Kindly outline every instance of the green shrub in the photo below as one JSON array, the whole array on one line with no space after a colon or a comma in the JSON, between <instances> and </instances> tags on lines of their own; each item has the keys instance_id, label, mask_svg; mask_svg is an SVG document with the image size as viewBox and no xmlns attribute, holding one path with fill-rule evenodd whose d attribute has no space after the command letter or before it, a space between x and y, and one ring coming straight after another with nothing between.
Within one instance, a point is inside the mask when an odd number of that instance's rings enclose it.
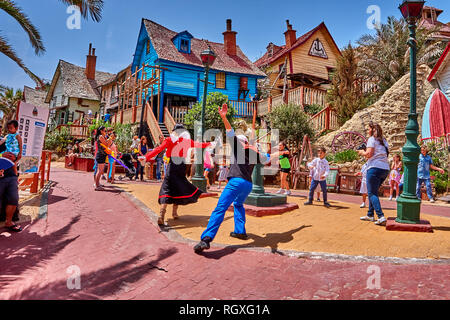
<instances>
[{"instance_id":1,"label":"green shrub","mask_svg":"<svg viewBox=\"0 0 450 320\"><path fill-rule=\"evenodd\" d=\"M349 149L350 150L347 150L334 154L333 159L335 163L343 163L352 162L358 159L359 156L357 151Z\"/></svg>"},{"instance_id":2,"label":"green shrub","mask_svg":"<svg viewBox=\"0 0 450 320\"><path fill-rule=\"evenodd\" d=\"M318 104L313 104L311 105L306 105L304 108L305 113L309 114L307 115L313 116L320 112L323 108L323 106Z\"/></svg>"},{"instance_id":3,"label":"green shrub","mask_svg":"<svg viewBox=\"0 0 450 320\"><path fill-rule=\"evenodd\" d=\"M46 134L44 142L44 149L54 151L60 155L65 154L66 149L69 144L73 142L73 138L70 133L67 127L62 127L58 130L54 130Z\"/></svg>"},{"instance_id":4,"label":"green shrub","mask_svg":"<svg viewBox=\"0 0 450 320\"><path fill-rule=\"evenodd\" d=\"M115 142L119 152L126 153L129 151L129 148L132 142L133 134L134 136L134 131L131 124L121 124L119 123L114 126L114 130L116 134L116 138Z\"/></svg>"}]
</instances>

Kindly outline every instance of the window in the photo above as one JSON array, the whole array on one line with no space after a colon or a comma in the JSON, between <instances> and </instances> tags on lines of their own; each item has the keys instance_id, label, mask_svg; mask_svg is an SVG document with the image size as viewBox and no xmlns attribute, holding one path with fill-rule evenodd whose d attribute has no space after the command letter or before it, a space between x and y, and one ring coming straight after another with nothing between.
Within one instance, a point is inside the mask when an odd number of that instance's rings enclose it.
<instances>
[{"instance_id":1,"label":"window","mask_svg":"<svg viewBox=\"0 0 450 320\"><path fill-rule=\"evenodd\" d=\"M216 74L216 88L219 89L226 89L226 74L223 72L221 72Z\"/></svg>"},{"instance_id":2,"label":"window","mask_svg":"<svg viewBox=\"0 0 450 320\"><path fill-rule=\"evenodd\" d=\"M151 40L147 39L146 46L146 54L149 54L150 50L150 41Z\"/></svg>"},{"instance_id":3,"label":"window","mask_svg":"<svg viewBox=\"0 0 450 320\"><path fill-rule=\"evenodd\" d=\"M180 39L180 51L184 52L189 53L189 40L184 39Z\"/></svg>"}]
</instances>

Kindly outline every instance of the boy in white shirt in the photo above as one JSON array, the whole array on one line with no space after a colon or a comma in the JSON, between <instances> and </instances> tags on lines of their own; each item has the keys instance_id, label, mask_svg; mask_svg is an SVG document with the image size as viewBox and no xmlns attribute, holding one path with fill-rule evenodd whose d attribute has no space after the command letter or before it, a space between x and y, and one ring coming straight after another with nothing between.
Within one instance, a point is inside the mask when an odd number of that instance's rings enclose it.
<instances>
[{"instance_id":1,"label":"boy in white shirt","mask_svg":"<svg viewBox=\"0 0 450 320\"><path fill-rule=\"evenodd\" d=\"M318 153L319 157L314 159L312 162L308 163L308 167L312 172L312 180L309 195L309 201L303 205L312 205L313 203L314 192L318 185L320 185L322 190L323 196L324 204L328 209L331 205L327 201L327 186L326 179L328 175L330 170L328 162L325 158L326 156L326 150L324 147L320 147Z\"/></svg>"}]
</instances>

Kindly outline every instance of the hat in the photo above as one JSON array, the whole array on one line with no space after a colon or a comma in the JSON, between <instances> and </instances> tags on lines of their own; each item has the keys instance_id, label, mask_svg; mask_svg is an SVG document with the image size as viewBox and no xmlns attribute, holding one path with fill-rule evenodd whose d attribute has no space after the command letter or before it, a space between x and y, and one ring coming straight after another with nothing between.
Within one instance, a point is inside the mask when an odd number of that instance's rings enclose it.
<instances>
[{"instance_id":1,"label":"hat","mask_svg":"<svg viewBox=\"0 0 450 320\"><path fill-rule=\"evenodd\" d=\"M244 135L237 135L236 138L242 142L248 143L248 138Z\"/></svg>"},{"instance_id":2,"label":"hat","mask_svg":"<svg viewBox=\"0 0 450 320\"><path fill-rule=\"evenodd\" d=\"M173 131L179 130L182 129L180 130L185 130L185 128L183 124L176 124L173 129Z\"/></svg>"}]
</instances>

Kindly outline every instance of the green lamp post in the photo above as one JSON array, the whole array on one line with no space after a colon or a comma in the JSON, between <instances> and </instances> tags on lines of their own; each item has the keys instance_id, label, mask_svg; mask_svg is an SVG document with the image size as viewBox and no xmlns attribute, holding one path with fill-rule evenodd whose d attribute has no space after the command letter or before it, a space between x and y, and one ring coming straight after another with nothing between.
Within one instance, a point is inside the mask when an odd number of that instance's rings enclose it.
<instances>
[{"instance_id":1,"label":"green lamp post","mask_svg":"<svg viewBox=\"0 0 450 320\"><path fill-rule=\"evenodd\" d=\"M207 94L208 78L210 68L213 64L216 58L216 54L209 48L205 50L200 54L202 62L205 68L204 75L204 87L202 105L201 122L201 126L197 129L196 136L198 142L202 142L203 138L204 129L205 113ZM204 163L203 148L197 148L196 151L197 159L197 163L195 166L195 173L192 179L192 183L202 191L206 192L207 181L203 174L204 168Z\"/></svg>"},{"instance_id":2,"label":"green lamp post","mask_svg":"<svg viewBox=\"0 0 450 320\"><path fill-rule=\"evenodd\" d=\"M417 21L420 19L425 1L421 1L405 0L399 8L408 25L410 33L410 37L408 41L410 48L410 110L406 127L406 133L407 141L402 150L404 156L403 161L405 166L404 177L404 188L402 194L397 202L397 215L396 222L408 224L416 224L420 223L420 209L421 201L416 196L417 173L420 153L420 147L417 142L419 131L419 125L417 119L418 115L416 111L416 102L417 86L416 58L417 50L416 33Z\"/></svg>"}]
</instances>

